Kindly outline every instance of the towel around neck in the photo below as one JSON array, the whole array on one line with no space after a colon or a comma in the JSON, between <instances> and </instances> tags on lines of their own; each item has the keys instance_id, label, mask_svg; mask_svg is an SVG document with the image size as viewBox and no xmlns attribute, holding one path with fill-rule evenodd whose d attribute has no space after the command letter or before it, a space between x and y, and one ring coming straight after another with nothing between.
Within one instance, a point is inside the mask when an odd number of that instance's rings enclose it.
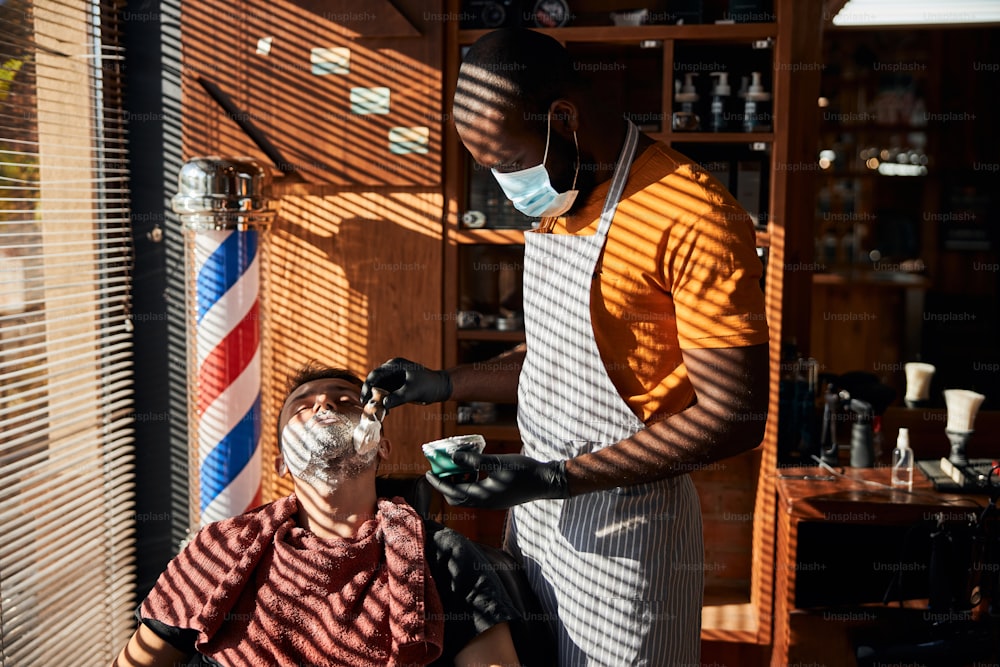
<instances>
[{"instance_id":1,"label":"towel around neck","mask_svg":"<svg viewBox=\"0 0 1000 667\"><path fill-rule=\"evenodd\" d=\"M443 609L424 555L424 527L420 516L401 499L379 499L377 517L363 524L353 540L322 539L296 525L297 499L292 495L252 511L204 527L168 566L142 605L139 614L172 626L198 631L197 650L224 665L417 665L432 662L441 652L443 637Z\"/></svg>"}]
</instances>

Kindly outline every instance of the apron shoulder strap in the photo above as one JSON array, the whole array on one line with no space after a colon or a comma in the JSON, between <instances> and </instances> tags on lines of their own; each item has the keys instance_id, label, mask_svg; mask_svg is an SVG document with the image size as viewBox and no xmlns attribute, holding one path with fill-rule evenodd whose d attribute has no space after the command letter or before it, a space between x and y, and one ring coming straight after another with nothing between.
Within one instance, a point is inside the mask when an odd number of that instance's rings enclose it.
<instances>
[{"instance_id":1,"label":"apron shoulder strap","mask_svg":"<svg viewBox=\"0 0 1000 667\"><path fill-rule=\"evenodd\" d=\"M622 148L605 202L597 232L597 236L606 236L609 229L628 178L631 165L635 157L639 134L638 129L631 120L627 120L627 133L625 142Z\"/></svg>"}]
</instances>

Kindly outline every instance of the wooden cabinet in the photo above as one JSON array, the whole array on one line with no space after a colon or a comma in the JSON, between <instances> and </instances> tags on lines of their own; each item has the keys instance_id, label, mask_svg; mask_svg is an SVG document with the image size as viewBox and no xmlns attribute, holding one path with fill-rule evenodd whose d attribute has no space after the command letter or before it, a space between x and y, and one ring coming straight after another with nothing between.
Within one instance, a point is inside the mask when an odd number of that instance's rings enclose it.
<instances>
[{"instance_id":1,"label":"wooden cabinet","mask_svg":"<svg viewBox=\"0 0 1000 667\"><path fill-rule=\"evenodd\" d=\"M630 65L615 77L602 77L602 93L619 98L643 130L714 169L714 165L729 164L733 174L742 162L756 164L760 201L758 243L766 263L767 315L771 332L771 400L765 441L755 451L693 474L702 499L706 541L706 602L703 615L703 638L707 641L738 642L765 645L771 642L776 451L780 342L789 338L808 340L810 271L786 270L812 261L812 211L816 138L814 119L819 86L822 1L778 0L774 3L775 21L759 23L619 26L579 24L543 29L582 57L623 58ZM445 170L445 233L444 312L456 315L444 323L444 365L481 360L525 340L517 325L518 285L524 230L531 222L505 208L502 194L490 189L489 173L472 166L452 127L443 134ZM722 68L732 71L731 88L735 99L741 76L760 70L772 95L773 130L745 133L737 122L724 131L675 132L671 128L675 79L683 79L684 67L699 69L706 85L709 72ZM514 420L515 406L463 406L448 404L443 418L446 433L484 433L488 451L518 451L520 440ZM462 48L483 33L448 25L444 77L446 105L452 98ZM457 526L485 542L499 542L503 513L467 512L455 516ZM449 11L462 10L456 0ZM607 11L588 14L608 17Z\"/></svg>"},{"instance_id":2,"label":"wooden cabinet","mask_svg":"<svg viewBox=\"0 0 1000 667\"><path fill-rule=\"evenodd\" d=\"M978 513L989 501L985 495L938 493L926 477L915 473L913 493L897 491L889 486L889 467L876 468L846 468L843 475L819 482L801 476L815 474L817 468L783 468L777 487L779 507L775 553L776 588L774 641L771 665L776 666L818 664L836 667L856 666L858 646L896 643L912 647L905 654L900 648L891 657L893 664L930 664L932 642L948 635L941 631L948 623L934 623L935 617L950 616L953 622L965 612L928 611L928 571L938 567L932 559L931 534L947 529L950 539L961 544L970 506ZM947 665L988 664L995 659L995 642L983 637L990 627L984 615L961 626L961 639L953 642ZM848 544L865 544L863 549L844 549ZM864 664L887 664L878 660ZM888 660L888 653L877 657Z\"/></svg>"},{"instance_id":3,"label":"wooden cabinet","mask_svg":"<svg viewBox=\"0 0 1000 667\"><path fill-rule=\"evenodd\" d=\"M812 111L818 126L819 179L815 208L813 320L809 353L831 374L865 370L896 390L899 405L905 390L904 363L918 359L938 366L930 398L943 407L942 388L965 387L996 397L999 384L990 364L996 357L998 271L996 234L989 230L990 210L995 210L997 107L983 92L995 79L995 68L981 57L1000 34L995 26L948 29L830 29L824 40L820 106Z\"/></svg>"}]
</instances>

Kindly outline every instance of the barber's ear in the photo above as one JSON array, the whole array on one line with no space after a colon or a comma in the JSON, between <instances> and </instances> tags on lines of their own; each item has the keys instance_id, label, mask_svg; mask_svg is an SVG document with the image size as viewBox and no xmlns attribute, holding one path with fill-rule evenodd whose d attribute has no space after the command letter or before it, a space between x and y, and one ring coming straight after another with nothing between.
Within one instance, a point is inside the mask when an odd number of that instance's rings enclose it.
<instances>
[{"instance_id":1,"label":"barber's ear","mask_svg":"<svg viewBox=\"0 0 1000 667\"><path fill-rule=\"evenodd\" d=\"M571 101L564 98L560 98L551 103L549 110L551 115L551 126L553 130L571 138L573 132L576 132L579 128L579 121L578 110L575 104Z\"/></svg>"}]
</instances>

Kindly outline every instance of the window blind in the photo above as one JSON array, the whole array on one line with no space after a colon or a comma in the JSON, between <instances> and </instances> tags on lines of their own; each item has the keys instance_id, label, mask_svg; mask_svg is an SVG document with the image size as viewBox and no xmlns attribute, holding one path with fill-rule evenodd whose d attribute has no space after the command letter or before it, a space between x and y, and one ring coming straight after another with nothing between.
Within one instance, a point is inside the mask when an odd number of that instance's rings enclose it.
<instances>
[{"instance_id":1,"label":"window blind","mask_svg":"<svg viewBox=\"0 0 1000 667\"><path fill-rule=\"evenodd\" d=\"M5 0L0 3L0 617L2 665L109 665L134 628L134 412L129 308L131 239L126 181L128 166L119 80L121 60L114 3L85 0Z\"/></svg>"}]
</instances>

